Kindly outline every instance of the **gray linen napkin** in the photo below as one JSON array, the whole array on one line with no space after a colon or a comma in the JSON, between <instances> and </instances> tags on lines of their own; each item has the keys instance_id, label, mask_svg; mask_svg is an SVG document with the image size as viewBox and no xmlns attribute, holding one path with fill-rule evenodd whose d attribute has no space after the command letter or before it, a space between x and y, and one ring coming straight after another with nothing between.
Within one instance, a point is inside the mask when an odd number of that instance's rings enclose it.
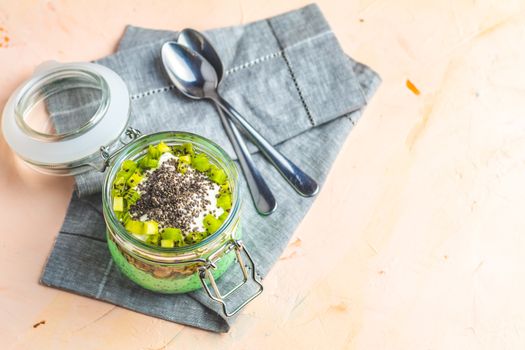
<instances>
[{"instance_id":1,"label":"gray linen napkin","mask_svg":"<svg viewBox=\"0 0 525 350\"><path fill-rule=\"evenodd\" d=\"M310 5L288 13L242 26L213 30L206 33L223 59L226 73L220 88L223 95L264 135L284 154L322 183L344 140L361 115L362 110L381 82L376 73L345 55L317 6ZM76 187L63 224L41 278L41 283L105 301L152 316L217 332L227 332L235 318L225 318L220 306L201 291L180 295L162 295L145 290L126 279L113 264L106 243L100 191L103 175L92 172L76 176ZM174 32L128 27L116 53L97 62L114 70L124 79L131 93L131 125L145 133L164 130L188 131L202 135L217 142L235 159L235 155L213 107L209 102L188 100L174 89L163 71L159 53L162 42L176 38ZM241 185L244 191L242 219L245 244L256 263L258 273L264 277L281 254L314 199L299 197L259 153L254 153L254 159L274 192L279 208L269 217L258 216L253 206L243 179ZM239 268L230 268L217 283L222 290L227 290L239 281ZM55 119L58 128L83 109L62 111L55 103L51 108L68 117ZM254 291L247 287L234 295L233 305Z\"/></svg>"}]
</instances>

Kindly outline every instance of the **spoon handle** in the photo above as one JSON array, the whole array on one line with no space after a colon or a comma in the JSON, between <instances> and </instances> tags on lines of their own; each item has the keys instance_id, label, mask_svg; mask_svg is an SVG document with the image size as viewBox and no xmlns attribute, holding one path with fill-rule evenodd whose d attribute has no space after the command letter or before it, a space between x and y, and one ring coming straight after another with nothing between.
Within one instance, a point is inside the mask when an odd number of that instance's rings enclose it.
<instances>
[{"instance_id":1,"label":"spoon handle","mask_svg":"<svg viewBox=\"0 0 525 350\"><path fill-rule=\"evenodd\" d=\"M277 150L256 130L243 118L241 114L234 109L227 101L217 94L212 98L216 103L220 107L249 135L254 143L262 152L266 157L277 169L281 174L300 195L307 197L313 196L319 191L319 184L313 179Z\"/></svg>"},{"instance_id":2,"label":"spoon handle","mask_svg":"<svg viewBox=\"0 0 525 350\"><path fill-rule=\"evenodd\" d=\"M274 211L277 205L274 196L257 168L242 136L237 128L230 119L225 116L221 108L217 105L218 112L223 126L238 157L241 169L242 169L257 212L262 215L269 215Z\"/></svg>"}]
</instances>

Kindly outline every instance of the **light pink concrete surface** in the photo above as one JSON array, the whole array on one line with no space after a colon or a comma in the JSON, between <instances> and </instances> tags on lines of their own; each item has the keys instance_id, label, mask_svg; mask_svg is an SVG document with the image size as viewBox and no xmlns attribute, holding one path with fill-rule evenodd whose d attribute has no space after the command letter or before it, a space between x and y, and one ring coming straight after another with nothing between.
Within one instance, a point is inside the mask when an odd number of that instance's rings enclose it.
<instances>
[{"instance_id":1,"label":"light pink concrete surface","mask_svg":"<svg viewBox=\"0 0 525 350\"><path fill-rule=\"evenodd\" d=\"M43 176L25 168L0 139L0 349L336 349L523 349L525 345L525 100L525 18L520 1L386 1L324 1L319 4L347 53L375 68L385 81L342 150L319 197L283 255L265 281L265 293L246 308L229 334L217 335L152 318L104 303L38 285L37 281L61 223L72 189L72 179ZM244 23L305 5L305 1L16 1L0 0L0 105L4 104L11 91L42 61L53 59L62 61L91 60L111 53L126 23L153 28L178 29L188 26L203 29ZM422 91L418 97L405 87L408 78ZM47 323L33 329L33 324L43 320Z\"/></svg>"}]
</instances>

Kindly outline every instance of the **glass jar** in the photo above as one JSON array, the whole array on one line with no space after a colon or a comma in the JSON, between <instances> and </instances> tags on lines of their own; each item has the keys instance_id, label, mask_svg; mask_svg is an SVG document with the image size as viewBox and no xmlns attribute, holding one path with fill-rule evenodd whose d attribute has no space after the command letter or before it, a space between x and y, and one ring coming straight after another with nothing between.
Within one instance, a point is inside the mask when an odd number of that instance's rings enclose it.
<instances>
[{"instance_id":1,"label":"glass jar","mask_svg":"<svg viewBox=\"0 0 525 350\"><path fill-rule=\"evenodd\" d=\"M212 297L223 297L219 295L213 295L207 285L207 280L215 292L217 289L215 279L219 278L230 266L236 258L243 272L245 282L250 277L241 254L243 250L251 266L250 270L254 271L253 261L246 252L240 240L241 232L239 223L241 202L236 165L221 148L209 140L195 134L178 132L161 132L140 137L122 149L112 161L106 174L102 198L103 202L103 212L107 228L107 241L113 259L124 275L144 288L160 293L184 293L204 287ZM111 191L114 179L122 163L128 159L137 160L146 154L149 145L155 145L162 141L170 146L191 143L196 151L207 155L211 162L225 171L229 179L232 192L232 208L228 217L218 231L196 244L190 246L170 248L154 247L147 244L129 234L114 214ZM263 290L261 286L257 295ZM231 313L225 309L225 313Z\"/></svg>"},{"instance_id":2,"label":"glass jar","mask_svg":"<svg viewBox=\"0 0 525 350\"><path fill-rule=\"evenodd\" d=\"M141 136L139 131L128 126L130 105L128 89L120 77L108 68L92 63L74 63L62 64L51 62L39 67L31 78L22 84L10 97L3 112L2 124L4 136L9 145L26 163L40 171L55 175L73 175L94 169L107 172L102 193L103 213L107 228L106 236L110 252L116 264L125 276L144 288L161 293L184 293L203 288L210 298L220 303L226 316L231 316L262 292L263 287L257 277L254 263L241 240L240 220L241 200L236 165L218 145L198 135L180 132L162 132ZM207 155L211 162L226 172L232 186L232 208L228 217L217 231L200 242L190 246L170 248L155 247L148 245L129 234L114 214L111 192L113 179L126 159L136 160L146 153L149 145L156 144L162 141L169 145L192 143L194 149ZM236 259L242 272L242 281L225 294L220 292L215 280L223 275ZM227 297L249 281L255 282L258 288L255 292L233 309L226 304ZM72 115L52 113L55 104L69 112L74 111ZM56 118L65 118L59 124Z\"/></svg>"}]
</instances>

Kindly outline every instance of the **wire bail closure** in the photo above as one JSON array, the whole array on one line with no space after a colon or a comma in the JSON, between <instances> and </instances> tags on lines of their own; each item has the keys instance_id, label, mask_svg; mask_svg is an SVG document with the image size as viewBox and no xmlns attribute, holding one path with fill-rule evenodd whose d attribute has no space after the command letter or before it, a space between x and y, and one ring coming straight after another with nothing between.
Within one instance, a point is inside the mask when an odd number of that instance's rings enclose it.
<instances>
[{"instance_id":1,"label":"wire bail closure","mask_svg":"<svg viewBox=\"0 0 525 350\"><path fill-rule=\"evenodd\" d=\"M223 311L226 316L230 317L236 314L247 304L263 292L263 286L261 282L258 278L255 269L255 263L243 244L241 240L232 240L229 246L226 250L226 253L234 249L235 249L236 256L243 275L243 281L227 292L223 296L220 292L210 269L216 269L216 261L221 258L215 259L207 259L207 264L199 268L199 277L202 285L209 297L222 305ZM232 311L228 311L227 303L225 299L241 287L247 283L250 278L259 286L256 292L250 296ZM250 266L245 265L241 252L245 254L248 259ZM208 279L213 291L209 288L206 282L206 278ZM251 277L247 270L251 268Z\"/></svg>"},{"instance_id":2,"label":"wire bail closure","mask_svg":"<svg viewBox=\"0 0 525 350\"><path fill-rule=\"evenodd\" d=\"M122 145L118 148L112 153L110 151L108 146L101 146L99 151L100 155L103 160L102 166L98 167L91 165L101 172L104 172L109 165L112 158L119 154L124 148L132 142L139 138L143 134L139 130L132 127L128 127L123 134L129 139L126 141L122 141L120 138L119 140Z\"/></svg>"}]
</instances>

